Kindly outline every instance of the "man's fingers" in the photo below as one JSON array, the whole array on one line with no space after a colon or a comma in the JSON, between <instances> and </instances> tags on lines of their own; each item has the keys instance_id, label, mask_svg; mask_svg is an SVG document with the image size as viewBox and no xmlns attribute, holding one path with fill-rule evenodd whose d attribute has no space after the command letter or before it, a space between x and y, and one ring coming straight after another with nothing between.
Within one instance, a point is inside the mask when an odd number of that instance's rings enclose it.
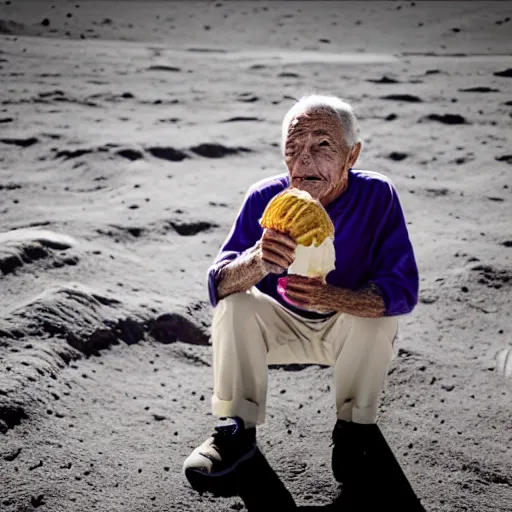
<instances>
[{"instance_id":1,"label":"man's fingers","mask_svg":"<svg viewBox=\"0 0 512 512\"><path fill-rule=\"evenodd\" d=\"M304 291L312 290L315 287L310 284L312 283L302 282L291 282L287 279L286 287L291 290Z\"/></svg>"},{"instance_id":2,"label":"man's fingers","mask_svg":"<svg viewBox=\"0 0 512 512\"><path fill-rule=\"evenodd\" d=\"M289 264L288 260L281 255L271 251L263 251L262 258L265 261L279 266L285 269L287 269L289 265Z\"/></svg>"},{"instance_id":3,"label":"man's fingers","mask_svg":"<svg viewBox=\"0 0 512 512\"><path fill-rule=\"evenodd\" d=\"M317 289L322 283L319 279L311 278L303 276L295 275L291 275L287 277L286 285L287 289L295 290L300 291L306 291L310 292Z\"/></svg>"},{"instance_id":4,"label":"man's fingers","mask_svg":"<svg viewBox=\"0 0 512 512\"><path fill-rule=\"evenodd\" d=\"M286 296L296 302L301 302L305 304L309 304L312 302L313 298L309 292L305 291L300 291L291 289L287 286L285 292Z\"/></svg>"},{"instance_id":5,"label":"man's fingers","mask_svg":"<svg viewBox=\"0 0 512 512\"><path fill-rule=\"evenodd\" d=\"M292 249L296 248L297 244L293 238L286 234L275 230L267 229L264 233L264 238L269 241L272 240L276 242L280 243Z\"/></svg>"},{"instance_id":6,"label":"man's fingers","mask_svg":"<svg viewBox=\"0 0 512 512\"><path fill-rule=\"evenodd\" d=\"M272 242L265 242L262 246L262 250L264 254L267 252L271 252L277 254L287 260L289 265L294 261L295 257L294 251L280 244Z\"/></svg>"}]
</instances>

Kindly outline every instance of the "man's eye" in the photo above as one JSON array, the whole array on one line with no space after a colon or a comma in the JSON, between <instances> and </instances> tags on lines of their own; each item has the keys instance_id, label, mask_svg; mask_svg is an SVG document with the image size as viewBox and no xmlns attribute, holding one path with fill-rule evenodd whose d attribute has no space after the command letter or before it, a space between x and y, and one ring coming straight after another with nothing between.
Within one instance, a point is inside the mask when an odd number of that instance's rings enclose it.
<instances>
[{"instance_id":1,"label":"man's eye","mask_svg":"<svg viewBox=\"0 0 512 512\"><path fill-rule=\"evenodd\" d=\"M330 146L329 142L327 140L323 140L323 141L319 143L319 146Z\"/></svg>"}]
</instances>

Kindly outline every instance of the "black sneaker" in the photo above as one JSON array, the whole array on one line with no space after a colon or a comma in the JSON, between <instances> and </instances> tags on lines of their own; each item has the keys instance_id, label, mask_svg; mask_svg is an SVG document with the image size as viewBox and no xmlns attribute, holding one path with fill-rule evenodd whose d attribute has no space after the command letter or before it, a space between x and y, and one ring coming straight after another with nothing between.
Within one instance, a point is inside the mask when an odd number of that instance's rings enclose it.
<instances>
[{"instance_id":1,"label":"black sneaker","mask_svg":"<svg viewBox=\"0 0 512 512\"><path fill-rule=\"evenodd\" d=\"M232 424L215 427L215 433L202 444L193 451L185 461L183 466L184 474L191 485L196 491L201 492L207 491L220 496L232 496L237 495L235 471L241 463L250 459L257 453L256 428L245 428L243 420L234 417Z\"/></svg>"}]
</instances>

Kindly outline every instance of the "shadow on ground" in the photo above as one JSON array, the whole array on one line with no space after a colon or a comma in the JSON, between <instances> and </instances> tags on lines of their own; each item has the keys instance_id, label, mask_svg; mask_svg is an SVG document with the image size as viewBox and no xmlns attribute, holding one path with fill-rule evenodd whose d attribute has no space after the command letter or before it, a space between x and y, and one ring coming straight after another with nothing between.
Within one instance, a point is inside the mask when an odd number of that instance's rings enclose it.
<instances>
[{"instance_id":1,"label":"shadow on ground","mask_svg":"<svg viewBox=\"0 0 512 512\"><path fill-rule=\"evenodd\" d=\"M249 512L283 512L299 510L303 511L372 512L379 510L392 510L396 512L426 512L417 498L410 499L407 489L387 489L389 496L393 496L392 501L384 498L380 492L370 487L368 483L364 484L357 490L343 489L340 485L340 493L331 504L323 505L311 505L297 506L293 498L262 453L258 452L256 456L239 468L238 483L239 487L238 491L239 495ZM382 485L386 485L385 480L385 475L383 475Z\"/></svg>"}]
</instances>

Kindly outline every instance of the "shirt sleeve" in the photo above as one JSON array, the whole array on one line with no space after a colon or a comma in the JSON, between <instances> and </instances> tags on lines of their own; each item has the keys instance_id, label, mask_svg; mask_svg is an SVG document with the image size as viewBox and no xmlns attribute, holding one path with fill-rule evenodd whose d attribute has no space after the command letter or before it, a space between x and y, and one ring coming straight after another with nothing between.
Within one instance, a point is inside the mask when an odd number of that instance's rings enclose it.
<instances>
[{"instance_id":1,"label":"shirt sleeve","mask_svg":"<svg viewBox=\"0 0 512 512\"><path fill-rule=\"evenodd\" d=\"M382 295L386 309L385 316L391 316L409 314L418 303L419 283L419 275L414 253L403 212L397 192L391 183L386 183L386 187L382 197L383 203L381 218L372 250L372 283L377 286Z\"/></svg>"},{"instance_id":2,"label":"shirt sleeve","mask_svg":"<svg viewBox=\"0 0 512 512\"><path fill-rule=\"evenodd\" d=\"M216 285L216 281L221 268L236 258L245 251L250 248L261 238L262 229L258 223L261 206L260 194L257 190L249 189L230 231L223 243L213 263L208 269L207 274L209 297L210 303L215 308L219 300Z\"/></svg>"}]
</instances>

